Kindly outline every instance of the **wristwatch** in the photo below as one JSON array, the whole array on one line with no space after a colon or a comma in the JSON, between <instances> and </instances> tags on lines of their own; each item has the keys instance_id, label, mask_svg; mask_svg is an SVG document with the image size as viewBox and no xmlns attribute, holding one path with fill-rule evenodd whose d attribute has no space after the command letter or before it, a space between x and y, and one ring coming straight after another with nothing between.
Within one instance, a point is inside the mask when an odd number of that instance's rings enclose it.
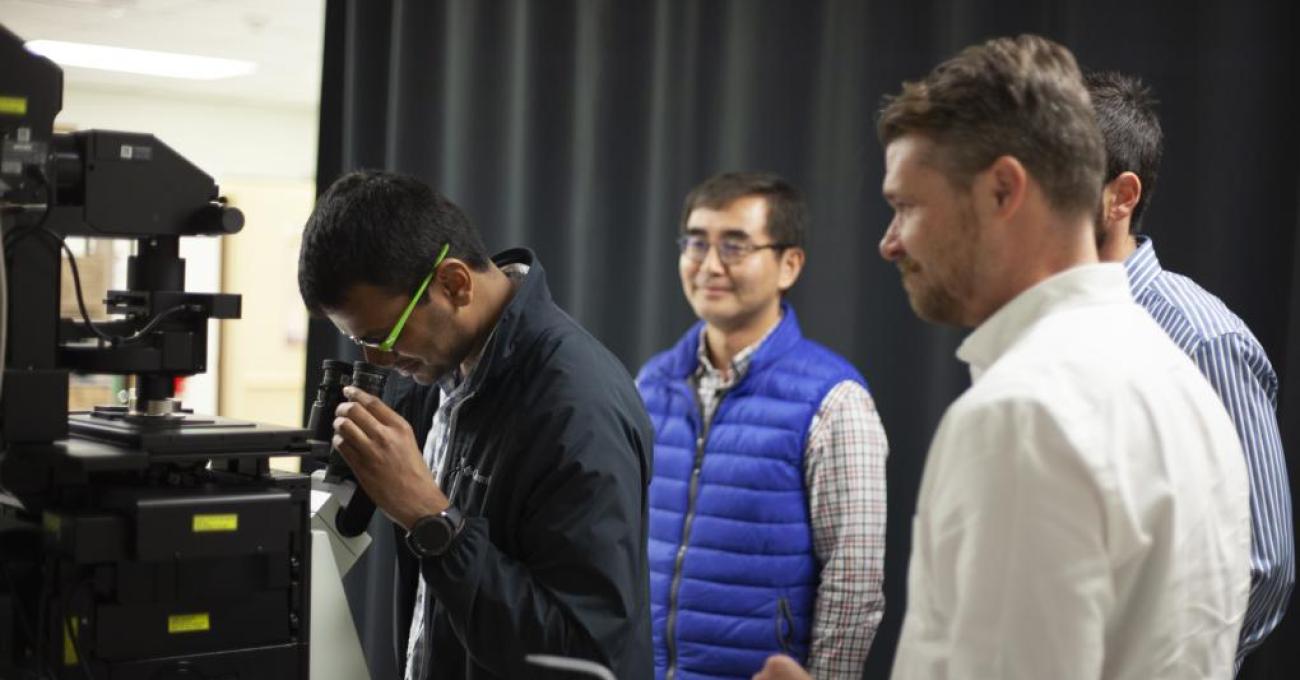
<instances>
[{"instance_id":1,"label":"wristwatch","mask_svg":"<svg viewBox=\"0 0 1300 680\"><path fill-rule=\"evenodd\" d=\"M416 521L404 538L408 547L418 558L436 557L445 553L461 530L464 524L463 516L454 506L450 506L438 514L426 516Z\"/></svg>"}]
</instances>

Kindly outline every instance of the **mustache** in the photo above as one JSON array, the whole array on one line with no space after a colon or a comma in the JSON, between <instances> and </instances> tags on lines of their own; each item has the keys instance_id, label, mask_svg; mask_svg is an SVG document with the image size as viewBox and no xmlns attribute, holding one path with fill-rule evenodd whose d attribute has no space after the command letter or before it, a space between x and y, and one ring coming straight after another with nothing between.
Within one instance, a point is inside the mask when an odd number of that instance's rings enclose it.
<instances>
[{"instance_id":1,"label":"mustache","mask_svg":"<svg viewBox=\"0 0 1300 680\"><path fill-rule=\"evenodd\" d=\"M901 275L918 272L921 268L917 262L909 257L903 257L895 263Z\"/></svg>"}]
</instances>

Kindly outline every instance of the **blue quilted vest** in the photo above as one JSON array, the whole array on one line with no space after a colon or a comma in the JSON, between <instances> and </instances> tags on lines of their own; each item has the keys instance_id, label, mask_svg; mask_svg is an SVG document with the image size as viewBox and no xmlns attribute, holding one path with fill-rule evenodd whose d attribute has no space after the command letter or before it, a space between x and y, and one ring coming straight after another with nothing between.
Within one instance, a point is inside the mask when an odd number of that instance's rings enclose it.
<instances>
[{"instance_id":1,"label":"blue quilted vest","mask_svg":"<svg viewBox=\"0 0 1300 680\"><path fill-rule=\"evenodd\" d=\"M697 393L689 380L698 365L697 352L702 324L693 326L674 347L650 359L636 380L655 428L654 472L650 487L649 555L656 678L678 680L752 677L770 654L787 653L802 662L807 660L818 578L804 480L804 455L810 423L827 393L842 381L866 382L848 361L802 336L792 307L783 304L783 318L753 356L746 375L721 400L711 423L703 423Z\"/></svg>"}]
</instances>

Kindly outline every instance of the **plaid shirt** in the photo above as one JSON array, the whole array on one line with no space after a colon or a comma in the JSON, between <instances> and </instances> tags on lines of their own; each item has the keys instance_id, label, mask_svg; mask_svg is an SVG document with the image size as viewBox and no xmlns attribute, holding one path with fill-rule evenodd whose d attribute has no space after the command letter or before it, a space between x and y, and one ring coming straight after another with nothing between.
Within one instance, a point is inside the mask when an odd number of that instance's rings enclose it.
<instances>
[{"instance_id":1,"label":"plaid shirt","mask_svg":"<svg viewBox=\"0 0 1300 680\"><path fill-rule=\"evenodd\" d=\"M888 452L887 439L871 395L858 383L844 380L826 395L812 420L803 463L815 552L820 574L807 670L818 679L860 677L884 608L883 591L886 507L885 463ZM735 355L728 373L714 368L707 354L706 338L701 330L698 357L699 363L694 379L706 421L711 419L724 393L743 378L756 351L773 331Z\"/></svg>"}]
</instances>

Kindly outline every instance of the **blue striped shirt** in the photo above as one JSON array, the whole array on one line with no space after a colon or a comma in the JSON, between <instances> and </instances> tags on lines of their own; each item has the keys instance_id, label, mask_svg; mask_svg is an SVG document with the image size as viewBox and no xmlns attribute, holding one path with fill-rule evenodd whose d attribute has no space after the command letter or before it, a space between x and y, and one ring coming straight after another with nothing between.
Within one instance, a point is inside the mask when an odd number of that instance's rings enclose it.
<instances>
[{"instance_id":1,"label":"blue striped shirt","mask_svg":"<svg viewBox=\"0 0 1300 680\"><path fill-rule=\"evenodd\" d=\"M1244 322L1214 296L1184 276L1162 270L1150 238L1138 237L1138 248L1124 263L1134 298L1196 364L1219 395L1238 432L1246 460L1250 486L1250 508L1252 520L1251 591L1237 654L1237 665L1278 625L1286 610L1295 577L1291 505L1287 473L1276 415L1278 379L1263 349Z\"/></svg>"}]
</instances>

